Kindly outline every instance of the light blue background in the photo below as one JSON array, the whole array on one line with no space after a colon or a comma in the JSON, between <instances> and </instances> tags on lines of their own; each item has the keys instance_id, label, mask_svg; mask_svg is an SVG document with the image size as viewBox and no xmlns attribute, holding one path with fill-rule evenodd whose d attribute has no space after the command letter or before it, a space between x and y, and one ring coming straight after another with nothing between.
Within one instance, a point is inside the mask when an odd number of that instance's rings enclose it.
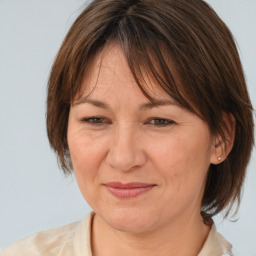
<instances>
[{"instance_id":1,"label":"light blue background","mask_svg":"<svg viewBox=\"0 0 256 256\"><path fill-rule=\"evenodd\" d=\"M80 194L79 190L73 177L65 178L58 168L55 157L48 144L45 125L45 112L46 86L49 72L52 62L63 39L70 26L81 10L84 0L0 0L0 175L0 249L14 241L37 231L63 225L81 219L89 213L90 209ZM230 28L238 43L252 101L255 108L256 102L256 0L207 0ZM256 238L255 234L256 226L255 220L256 212L256 155L254 151L248 170L248 174L245 184L244 194L237 222L221 221L221 216L216 218L218 229L228 240L232 242L237 256L256 256Z\"/></svg>"}]
</instances>

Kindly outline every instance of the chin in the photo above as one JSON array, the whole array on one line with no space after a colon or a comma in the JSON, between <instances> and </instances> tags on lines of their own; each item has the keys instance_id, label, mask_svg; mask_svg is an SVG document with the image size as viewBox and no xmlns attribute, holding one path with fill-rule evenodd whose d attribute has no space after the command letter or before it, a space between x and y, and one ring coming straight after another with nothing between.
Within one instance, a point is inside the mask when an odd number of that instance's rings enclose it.
<instances>
[{"instance_id":1,"label":"chin","mask_svg":"<svg viewBox=\"0 0 256 256\"><path fill-rule=\"evenodd\" d=\"M120 209L112 211L107 215L103 214L99 214L104 221L110 226L115 229L123 232L136 233L142 233L148 231L153 227L155 223L154 219L156 219L153 214L146 214L142 211L137 209Z\"/></svg>"}]
</instances>

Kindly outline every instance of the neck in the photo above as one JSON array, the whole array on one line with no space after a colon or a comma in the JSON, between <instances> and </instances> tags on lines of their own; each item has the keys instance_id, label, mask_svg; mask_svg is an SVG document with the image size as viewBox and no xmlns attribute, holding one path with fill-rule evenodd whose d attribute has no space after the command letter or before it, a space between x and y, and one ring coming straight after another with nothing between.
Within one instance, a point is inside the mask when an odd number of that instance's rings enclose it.
<instances>
[{"instance_id":1,"label":"neck","mask_svg":"<svg viewBox=\"0 0 256 256\"><path fill-rule=\"evenodd\" d=\"M96 214L94 217L92 228L92 250L94 256L108 255L115 256L131 256L129 255L138 256L150 255L168 256L172 255L179 256L196 256L201 250L210 230L210 227L205 225L202 220L201 216L184 216L179 222L171 223L164 225L156 230L152 230L141 233L130 233L117 230L108 225L101 217Z\"/></svg>"}]
</instances>

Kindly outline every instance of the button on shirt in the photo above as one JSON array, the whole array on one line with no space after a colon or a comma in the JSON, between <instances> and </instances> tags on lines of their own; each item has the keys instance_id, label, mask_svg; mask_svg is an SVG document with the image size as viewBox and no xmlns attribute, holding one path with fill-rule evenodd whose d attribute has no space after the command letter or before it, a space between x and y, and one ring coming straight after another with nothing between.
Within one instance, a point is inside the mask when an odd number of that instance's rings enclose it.
<instances>
[{"instance_id":1,"label":"button on shirt","mask_svg":"<svg viewBox=\"0 0 256 256\"><path fill-rule=\"evenodd\" d=\"M82 221L74 223L58 228L40 232L12 244L0 253L0 256L71 256L92 256L91 247L91 225L94 213L92 213ZM197 256L232 256L231 245L225 240L223 236L218 233L214 224L213 223L207 239L201 251Z\"/></svg>"}]
</instances>

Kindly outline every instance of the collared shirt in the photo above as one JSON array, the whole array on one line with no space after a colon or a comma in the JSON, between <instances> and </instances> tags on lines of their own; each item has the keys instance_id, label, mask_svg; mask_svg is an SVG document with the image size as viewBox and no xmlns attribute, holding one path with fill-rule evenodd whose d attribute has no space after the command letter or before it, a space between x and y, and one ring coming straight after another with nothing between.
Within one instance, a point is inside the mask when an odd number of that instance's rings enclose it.
<instances>
[{"instance_id":1,"label":"collared shirt","mask_svg":"<svg viewBox=\"0 0 256 256\"><path fill-rule=\"evenodd\" d=\"M14 243L1 252L0 256L71 256L92 256L91 247L91 225L94 213L92 213L82 221L74 223L58 228L40 232L30 236L29 237ZM213 223L207 239L201 251L197 256L225 256L232 255L231 249L231 245L225 240L223 236L218 233L214 224Z\"/></svg>"}]
</instances>

